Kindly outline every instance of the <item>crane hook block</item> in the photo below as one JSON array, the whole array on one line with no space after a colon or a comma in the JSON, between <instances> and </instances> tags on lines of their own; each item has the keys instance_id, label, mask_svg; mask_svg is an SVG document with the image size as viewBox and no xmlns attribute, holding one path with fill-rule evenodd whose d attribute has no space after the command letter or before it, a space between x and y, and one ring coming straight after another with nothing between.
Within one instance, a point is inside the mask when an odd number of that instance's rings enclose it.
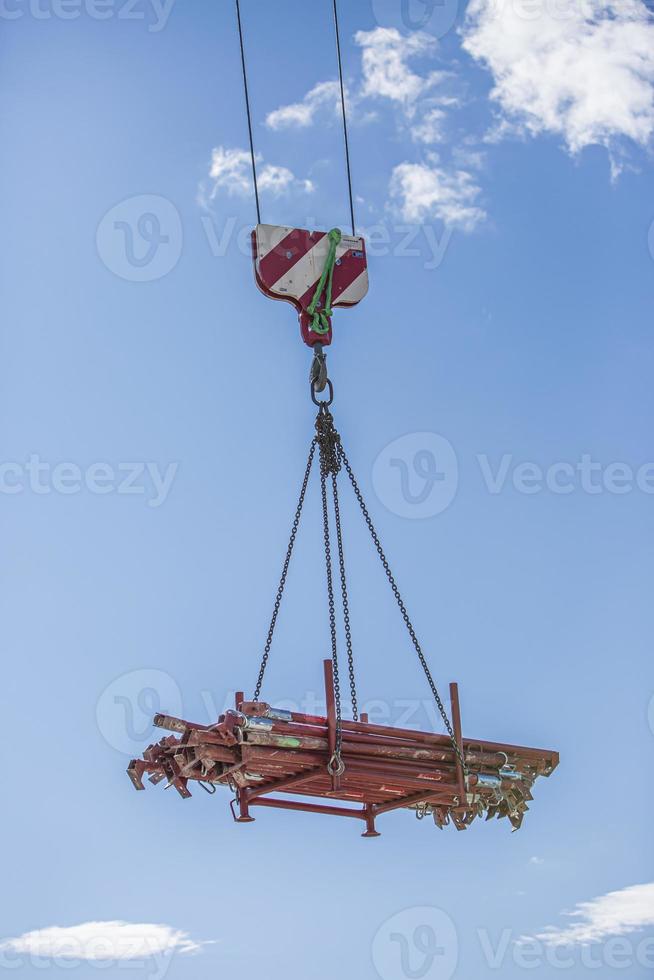
<instances>
[{"instance_id":1,"label":"crane hook block","mask_svg":"<svg viewBox=\"0 0 654 980\"><path fill-rule=\"evenodd\" d=\"M323 275L329 262L334 232L312 231L290 227L259 224L251 234L256 283L267 297L292 303L298 311L302 338L309 347L319 343L326 346L332 342L331 312L333 308L355 306L368 292L368 278L365 242L363 238L338 234L332 273L328 278ZM317 288L326 277L327 282L321 295L316 296Z\"/></svg>"}]
</instances>

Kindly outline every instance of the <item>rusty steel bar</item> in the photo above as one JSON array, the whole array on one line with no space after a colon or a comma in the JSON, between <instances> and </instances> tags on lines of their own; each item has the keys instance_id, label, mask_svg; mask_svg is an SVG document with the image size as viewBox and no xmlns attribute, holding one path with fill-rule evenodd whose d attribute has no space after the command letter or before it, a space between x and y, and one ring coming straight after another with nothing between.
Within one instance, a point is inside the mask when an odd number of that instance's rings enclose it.
<instances>
[{"instance_id":1,"label":"rusty steel bar","mask_svg":"<svg viewBox=\"0 0 654 980\"><path fill-rule=\"evenodd\" d=\"M348 769L364 771L372 769L386 776L397 774L401 772L409 776L441 776L447 780L454 780L455 767L442 763L437 766L428 763L424 764L410 760L398 760L374 757L364 757L348 752L342 754ZM266 746L247 746L243 745L243 759L253 766L275 766L279 768L286 766L296 770L298 766L311 767L326 766L327 756L317 753L302 752L300 759L287 749L282 757L276 749Z\"/></svg>"},{"instance_id":2,"label":"rusty steel bar","mask_svg":"<svg viewBox=\"0 0 654 980\"><path fill-rule=\"evenodd\" d=\"M319 785L308 784L298 795L305 797L314 797L324 800L339 800L352 802L378 804L398 798L390 794L382 794L369 789L347 788L342 788L337 791L331 790L331 783L324 783ZM269 798L266 796L256 798L257 800Z\"/></svg>"},{"instance_id":3,"label":"rusty steel bar","mask_svg":"<svg viewBox=\"0 0 654 980\"><path fill-rule=\"evenodd\" d=\"M457 773L461 805L466 802L466 796L465 775L461 759L463 756L463 747L461 731L461 718L457 684L453 682L449 684L452 722L455 739L460 752L456 754L455 764Z\"/></svg>"},{"instance_id":4,"label":"rusty steel bar","mask_svg":"<svg viewBox=\"0 0 654 980\"><path fill-rule=\"evenodd\" d=\"M449 736L436 733L429 733L412 730L353 721L348 719L342 719L342 728L344 736L349 732L379 735L386 738L398 738L411 742L419 742L452 751L452 745ZM559 761L559 754L551 750L520 746L508 743L493 742L481 739L462 738L462 743L466 750L474 751L477 746L485 752L497 754L517 755L526 760L533 760L542 763L545 758L550 758L554 769ZM327 721L324 717L291 712L291 716L294 721L319 727L326 725Z\"/></svg>"},{"instance_id":5,"label":"rusty steel bar","mask_svg":"<svg viewBox=\"0 0 654 980\"><path fill-rule=\"evenodd\" d=\"M364 739L358 736L356 741L352 741L351 733L344 733L343 746L343 755L354 755L387 757L391 759L406 759L415 763L427 763L432 762L447 766L454 763L455 754L450 744L450 749L434 749L421 746L410 746L406 741L390 749L385 740L382 745L377 737L372 735ZM466 753L466 762L471 765L477 765L491 769L498 769L505 761L503 755L498 753ZM320 752L320 749L308 750L301 745L297 747L308 755L309 751ZM327 750L327 744L325 739L325 750ZM250 743L250 747L254 747L254 743ZM293 730L288 725L288 731Z\"/></svg>"},{"instance_id":6,"label":"rusty steel bar","mask_svg":"<svg viewBox=\"0 0 654 980\"><path fill-rule=\"evenodd\" d=\"M295 801L280 800L273 797L267 797L263 796L252 800L252 806L264 806L295 810L302 812L316 813L360 819L365 820L366 818L362 809L329 806Z\"/></svg>"},{"instance_id":7,"label":"rusty steel bar","mask_svg":"<svg viewBox=\"0 0 654 980\"><path fill-rule=\"evenodd\" d=\"M323 660L327 714L326 723L328 731L328 744L330 756L334 753L336 746L336 713L335 698L333 680L333 666L331 660ZM325 718L321 722L325 725Z\"/></svg>"},{"instance_id":8,"label":"rusty steel bar","mask_svg":"<svg viewBox=\"0 0 654 980\"><path fill-rule=\"evenodd\" d=\"M359 756L348 751L342 754L348 768L365 771L371 768L387 776L402 772L408 775L441 775L448 779L453 779L455 770L453 766L442 763L435 765L408 760L397 760L385 757ZM243 758L254 765L269 764L287 765L295 768L299 765L326 766L327 756L317 753L302 752L294 755L288 749L283 756L272 746L251 746L243 745Z\"/></svg>"},{"instance_id":9,"label":"rusty steel bar","mask_svg":"<svg viewBox=\"0 0 654 980\"><path fill-rule=\"evenodd\" d=\"M248 789L247 792L247 799L250 804L254 798L272 792L284 792L290 787L296 786L302 783L314 779L319 773L315 770L298 774L262 784Z\"/></svg>"},{"instance_id":10,"label":"rusty steel bar","mask_svg":"<svg viewBox=\"0 0 654 980\"><path fill-rule=\"evenodd\" d=\"M465 752L466 763L497 768L505 762L504 756L518 760L523 765L533 766L541 774L548 775L558 764L559 758L557 753L545 750L536 750L504 743L493 743L463 738L462 742ZM369 744L374 747L373 753L385 754L391 746L413 753L421 753L420 758L429 758L428 753L434 753L435 758L445 761L455 758L450 739L445 738L445 744L436 741L444 737L423 733L415 733L419 744L413 743L407 738L397 739L356 731L348 731L348 726L358 724L343 721L343 743L354 749L354 741ZM270 731L289 734L302 729L295 729L294 724L289 722L276 722L274 728ZM327 719L323 719L322 733L318 724L305 730L326 735ZM429 741L422 747L423 739L419 736L425 736ZM315 716L300 716L314 721ZM314 748L318 746L318 740L313 739Z\"/></svg>"}]
</instances>

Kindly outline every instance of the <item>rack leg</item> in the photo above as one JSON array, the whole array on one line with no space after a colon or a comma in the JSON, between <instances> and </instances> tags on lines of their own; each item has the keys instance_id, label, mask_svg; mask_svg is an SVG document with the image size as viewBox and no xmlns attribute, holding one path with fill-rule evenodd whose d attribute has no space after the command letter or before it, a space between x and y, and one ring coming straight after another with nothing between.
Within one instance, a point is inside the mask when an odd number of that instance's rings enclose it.
<instances>
[{"instance_id":1,"label":"rack leg","mask_svg":"<svg viewBox=\"0 0 654 980\"><path fill-rule=\"evenodd\" d=\"M364 812L366 824L366 831L360 836L367 838L376 837L380 836L380 833L376 831L375 824L375 815L374 810L371 804L366 804L364 807Z\"/></svg>"},{"instance_id":2,"label":"rack leg","mask_svg":"<svg viewBox=\"0 0 654 980\"><path fill-rule=\"evenodd\" d=\"M247 791L241 790L238 797L239 815L236 819L236 822L243 823L254 822L255 818L250 815Z\"/></svg>"}]
</instances>

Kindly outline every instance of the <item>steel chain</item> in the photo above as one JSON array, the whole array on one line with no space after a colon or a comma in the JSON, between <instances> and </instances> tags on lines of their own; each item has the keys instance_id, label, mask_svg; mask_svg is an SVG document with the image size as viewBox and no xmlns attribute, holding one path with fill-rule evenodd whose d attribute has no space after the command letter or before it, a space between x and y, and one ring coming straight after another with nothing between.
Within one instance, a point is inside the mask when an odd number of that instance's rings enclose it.
<instances>
[{"instance_id":1,"label":"steel chain","mask_svg":"<svg viewBox=\"0 0 654 980\"><path fill-rule=\"evenodd\" d=\"M395 580L357 482L346 454L339 441L338 450L339 458L346 470L364 518L394 595L422 667L457 757L465 775L467 770L464 758L456 738L439 693L424 655Z\"/></svg>"},{"instance_id":2,"label":"steel chain","mask_svg":"<svg viewBox=\"0 0 654 980\"><path fill-rule=\"evenodd\" d=\"M339 671L338 664L335 606L333 583L326 479L330 469L330 455L328 449L328 439L322 439L319 432L318 439L320 450L320 476L323 522L323 534L324 540L330 631L332 653L333 679L336 715L336 733L334 753L329 765L336 773L342 765L341 757L342 735L342 720ZM317 429L322 419L323 411L329 414L327 409L321 409L316 423Z\"/></svg>"},{"instance_id":3,"label":"steel chain","mask_svg":"<svg viewBox=\"0 0 654 980\"><path fill-rule=\"evenodd\" d=\"M269 656L278 615L285 586L287 575L301 516L310 474L316 450L316 438L313 439L309 452L308 459L293 523L289 542L275 601L274 608L261 663L253 700L258 701Z\"/></svg>"},{"instance_id":4,"label":"steel chain","mask_svg":"<svg viewBox=\"0 0 654 980\"><path fill-rule=\"evenodd\" d=\"M337 639L327 492L327 476L331 475L335 517L350 687L354 721L358 720L358 709L350 619L337 482L337 474L343 465L345 469L412 642L459 762L465 775L467 771L464 758L437 688L364 500L326 402L320 402L315 425L316 435L311 445L273 611L254 696L255 701L259 699L298 528L317 445L320 456L320 477L328 602L336 716L336 741L334 755L330 763L330 770L339 773L344 769L341 758L342 740L342 719L340 681L337 650Z\"/></svg>"},{"instance_id":5,"label":"steel chain","mask_svg":"<svg viewBox=\"0 0 654 980\"><path fill-rule=\"evenodd\" d=\"M332 485L339 560L344 627L348 662L348 669L353 720L358 721L358 708L350 618L343 544L342 536L338 490L336 473L332 472Z\"/></svg>"}]
</instances>

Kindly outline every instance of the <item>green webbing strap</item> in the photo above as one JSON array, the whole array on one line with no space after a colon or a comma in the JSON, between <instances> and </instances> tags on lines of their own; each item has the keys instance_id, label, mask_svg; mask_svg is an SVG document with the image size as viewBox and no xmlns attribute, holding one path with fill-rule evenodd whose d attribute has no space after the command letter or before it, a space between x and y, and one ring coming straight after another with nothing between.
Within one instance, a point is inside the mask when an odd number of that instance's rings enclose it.
<instances>
[{"instance_id":1,"label":"green webbing strap","mask_svg":"<svg viewBox=\"0 0 654 980\"><path fill-rule=\"evenodd\" d=\"M330 244L323 271L312 300L307 312L312 318L311 330L322 335L326 334L329 329L329 318L333 312L331 308L333 273L336 257L336 249L341 240L342 234L338 228L333 228L328 234ZM325 303L322 309L317 309L322 293L325 288Z\"/></svg>"}]
</instances>

